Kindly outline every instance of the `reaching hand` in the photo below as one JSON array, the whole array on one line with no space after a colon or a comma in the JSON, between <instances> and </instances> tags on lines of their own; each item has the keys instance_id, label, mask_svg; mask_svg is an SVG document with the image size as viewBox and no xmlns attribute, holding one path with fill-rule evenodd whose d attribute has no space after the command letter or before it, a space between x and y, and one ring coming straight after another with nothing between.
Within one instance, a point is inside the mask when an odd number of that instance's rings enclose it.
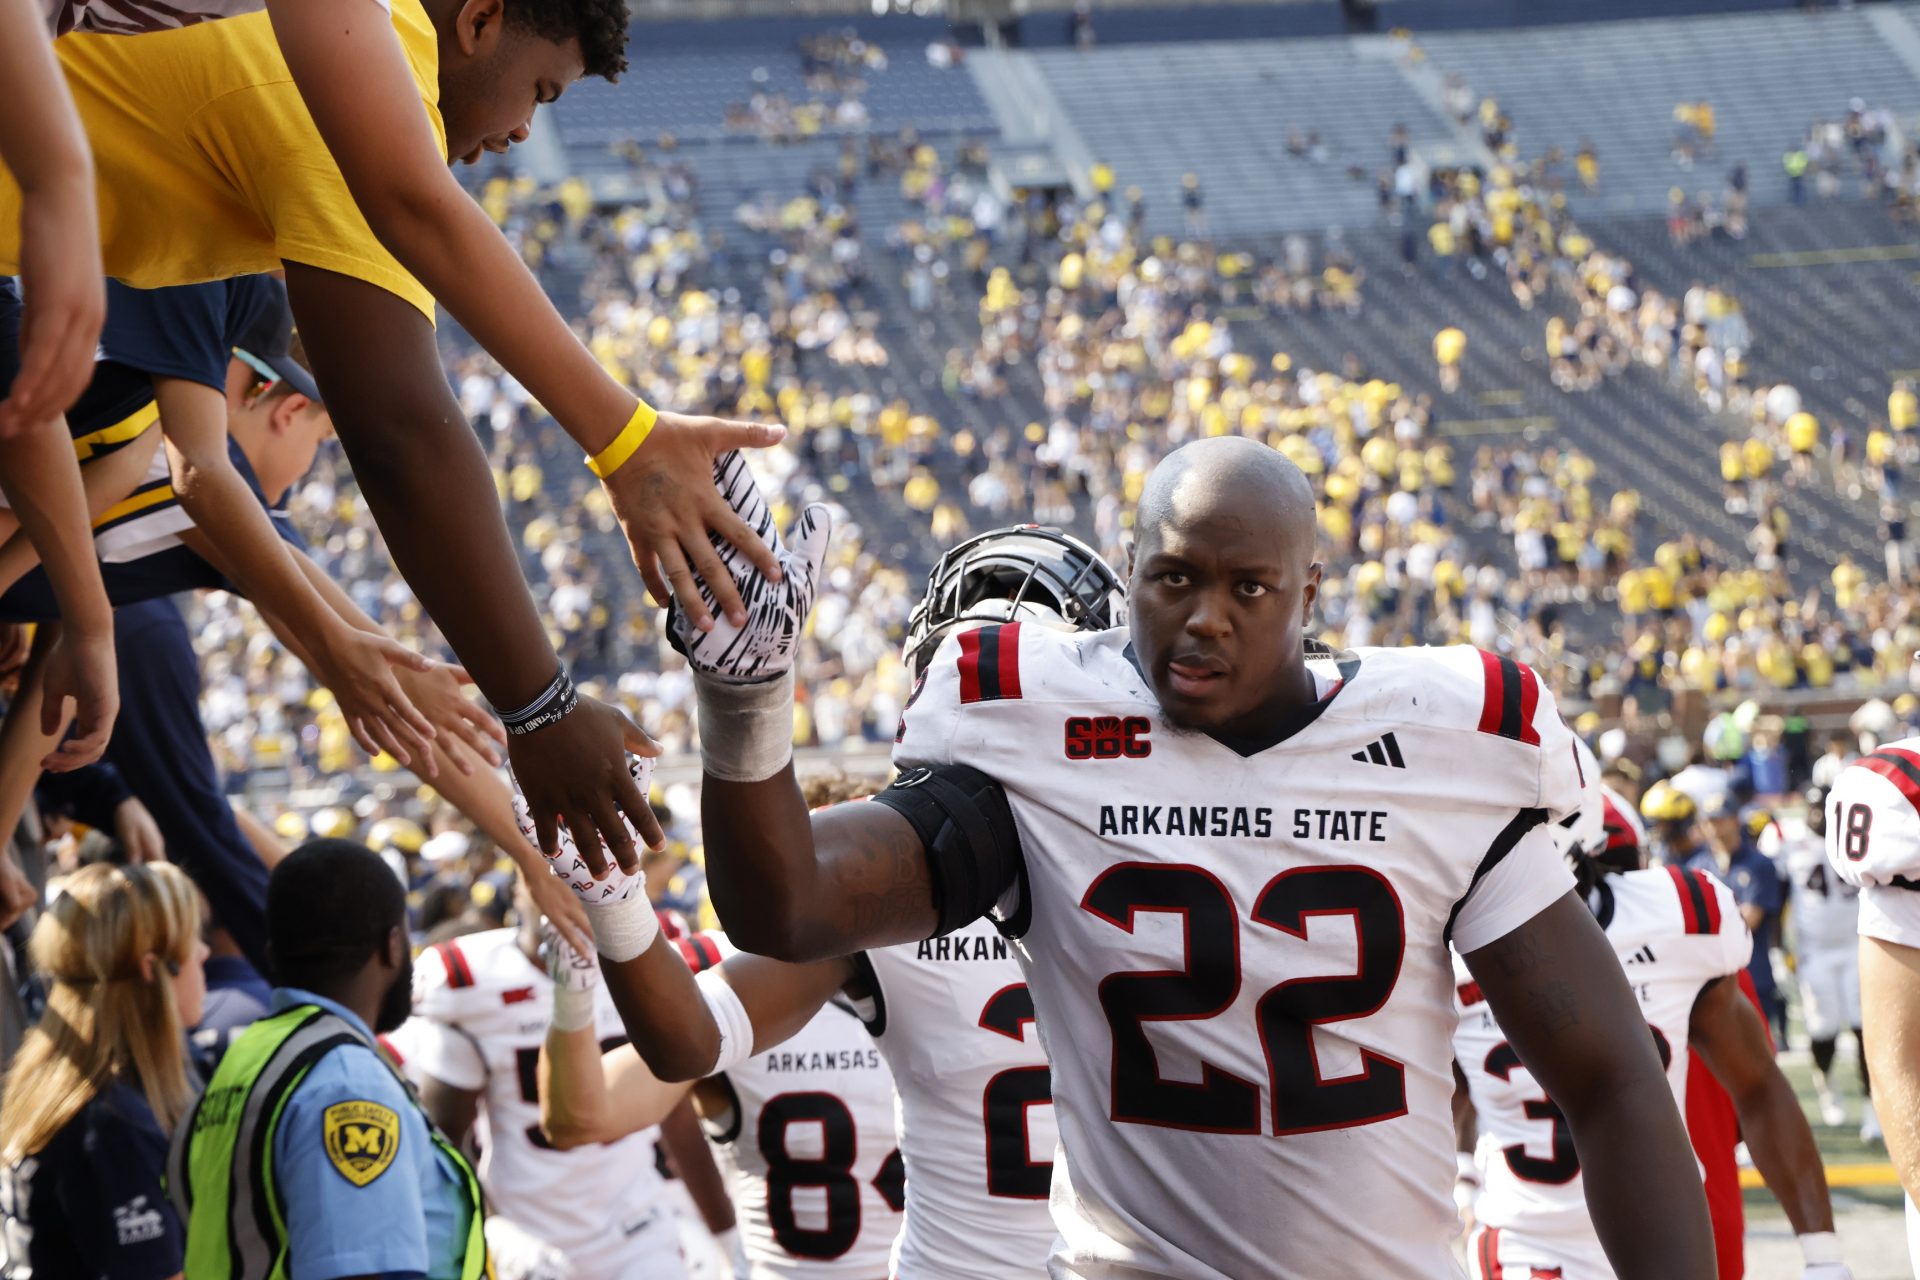
<instances>
[{"instance_id":1,"label":"reaching hand","mask_svg":"<svg viewBox=\"0 0 1920 1280\"><path fill-rule=\"evenodd\" d=\"M69 698L75 706L72 732L43 761L43 769L63 773L95 762L105 750L119 706L119 697L113 637L110 630L90 634L62 625L46 656L41 720L43 733L49 736L59 734Z\"/></svg>"},{"instance_id":2,"label":"reaching hand","mask_svg":"<svg viewBox=\"0 0 1920 1280\"><path fill-rule=\"evenodd\" d=\"M33 884L18 867L9 852L0 849L0 930L9 927L38 902L38 894Z\"/></svg>"},{"instance_id":3,"label":"reaching hand","mask_svg":"<svg viewBox=\"0 0 1920 1280\"><path fill-rule=\"evenodd\" d=\"M591 945L583 950L576 947L549 923L542 927L542 946L546 954L548 973L557 986L579 993L592 993L599 985L601 981L597 955Z\"/></svg>"},{"instance_id":4,"label":"reaching hand","mask_svg":"<svg viewBox=\"0 0 1920 1280\"><path fill-rule=\"evenodd\" d=\"M669 641L698 672L733 684L764 681L791 670L802 629L813 604L824 565L832 528L831 515L823 504L808 505L795 524L791 549L775 531L769 507L755 484L742 455L733 452L721 458L715 468L715 479L729 508L784 571L778 578L764 574L757 557L751 559L735 549L724 549L720 558L726 583L747 605L743 624L727 620L703 630L677 598L669 610ZM713 581L703 572L696 587L711 602Z\"/></svg>"},{"instance_id":5,"label":"reaching hand","mask_svg":"<svg viewBox=\"0 0 1920 1280\"><path fill-rule=\"evenodd\" d=\"M509 751L516 788L515 811L523 833L536 844L555 871L585 902L596 903L627 895L639 869L635 832L650 848L663 848L666 840L647 800L653 761L660 748L621 711L582 694L574 711L535 733L510 738Z\"/></svg>"},{"instance_id":6,"label":"reaching hand","mask_svg":"<svg viewBox=\"0 0 1920 1280\"><path fill-rule=\"evenodd\" d=\"M0 438L7 438L67 412L91 380L97 344L106 313L105 277L97 232L92 176L89 172L73 182L53 183L22 195L20 261L24 306L19 339L21 368L6 399L0 402Z\"/></svg>"},{"instance_id":7,"label":"reaching hand","mask_svg":"<svg viewBox=\"0 0 1920 1280\"><path fill-rule=\"evenodd\" d=\"M506 731L486 709L464 694L462 689L475 683L463 667L434 661L423 670L410 666L396 666L393 672L406 696L440 735L440 744L450 747L453 742L460 742L490 767L498 767L502 761L500 750L507 742ZM471 776L475 768L470 758L449 750L448 755L462 774Z\"/></svg>"},{"instance_id":8,"label":"reaching hand","mask_svg":"<svg viewBox=\"0 0 1920 1280\"><path fill-rule=\"evenodd\" d=\"M574 950L594 951L593 935L582 901L556 875L536 873L528 876L523 872L527 890L535 909Z\"/></svg>"},{"instance_id":9,"label":"reaching hand","mask_svg":"<svg viewBox=\"0 0 1920 1280\"><path fill-rule=\"evenodd\" d=\"M677 603L689 613L696 628L712 627L715 606L738 626L745 621L745 609L718 557L729 547L748 558L762 573L777 579L780 572L768 544L754 534L712 485L718 459L737 449L773 446L785 437L785 428L661 412L649 437L632 458L602 482L627 537L634 560L656 604ZM702 595L695 587L696 574L714 586L715 594Z\"/></svg>"},{"instance_id":10,"label":"reaching hand","mask_svg":"<svg viewBox=\"0 0 1920 1280\"><path fill-rule=\"evenodd\" d=\"M424 674L434 666L432 660L383 635L359 630L342 623L329 635L320 637L311 650L317 678L331 691L357 743L372 756L385 752L430 779L438 770L430 745L438 731L413 703L397 674L403 668Z\"/></svg>"},{"instance_id":11,"label":"reaching hand","mask_svg":"<svg viewBox=\"0 0 1920 1280\"><path fill-rule=\"evenodd\" d=\"M143 864L166 861L164 837L150 811L136 798L130 796L119 804L113 815L116 838L132 864Z\"/></svg>"}]
</instances>

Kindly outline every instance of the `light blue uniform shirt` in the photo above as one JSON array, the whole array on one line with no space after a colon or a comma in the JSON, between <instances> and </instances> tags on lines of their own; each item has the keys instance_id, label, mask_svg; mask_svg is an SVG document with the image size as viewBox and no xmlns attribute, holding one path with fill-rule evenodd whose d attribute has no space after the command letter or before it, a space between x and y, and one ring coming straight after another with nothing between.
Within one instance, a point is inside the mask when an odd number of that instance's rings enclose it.
<instances>
[{"instance_id":1,"label":"light blue uniform shirt","mask_svg":"<svg viewBox=\"0 0 1920 1280\"><path fill-rule=\"evenodd\" d=\"M295 1005L314 1004L344 1019L367 1043L334 1048L314 1065L287 1101L274 1137L274 1175L286 1216L289 1274L302 1280L329 1280L350 1276L376 1276L402 1280L458 1280L468 1232L468 1210L462 1172L434 1144L425 1115L392 1070L377 1056L371 1031L357 1015L333 1001L303 990L281 987L272 992L274 1013ZM368 1102L391 1111L399 1121L398 1140L389 1163L361 1187L343 1171L326 1145L327 1109L341 1103Z\"/></svg>"}]
</instances>

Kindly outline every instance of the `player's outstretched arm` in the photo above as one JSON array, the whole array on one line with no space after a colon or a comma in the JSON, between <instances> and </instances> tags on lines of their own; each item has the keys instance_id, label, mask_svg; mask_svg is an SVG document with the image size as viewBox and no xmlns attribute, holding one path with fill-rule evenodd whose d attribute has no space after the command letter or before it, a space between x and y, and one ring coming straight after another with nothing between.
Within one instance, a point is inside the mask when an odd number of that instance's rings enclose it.
<instances>
[{"instance_id":1,"label":"player's outstretched arm","mask_svg":"<svg viewBox=\"0 0 1920 1280\"><path fill-rule=\"evenodd\" d=\"M524 708L552 686L560 667L525 584L484 455L441 370L431 324L414 306L376 286L304 264L287 263L289 299L337 432L396 564L483 693L496 708ZM601 840L632 865L634 842L619 818L623 812L649 844L664 843L657 821L627 772L625 754L657 755L658 747L619 710L581 696L572 710L509 743L509 754L544 853L557 851L556 821L562 821L597 852Z\"/></svg>"},{"instance_id":2,"label":"player's outstretched arm","mask_svg":"<svg viewBox=\"0 0 1920 1280\"><path fill-rule=\"evenodd\" d=\"M1909 1198L1920 1201L1920 949L1864 935L1859 940L1861 992L1864 1021L1863 1047L1874 1085L1873 1099L1883 1126L1888 1152ZM1880 889L1867 892L1906 892L1900 890Z\"/></svg>"},{"instance_id":3,"label":"player's outstretched arm","mask_svg":"<svg viewBox=\"0 0 1920 1280\"><path fill-rule=\"evenodd\" d=\"M1464 957L1519 1057L1566 1116L1585 1176L1587 1203L1606 1253L1618 1273L1642 1280L1697 1280L1714 1275L1716 1265L1707 1207L1695 1160L1644 1020L1612 948L1585 905L1572 892L1508 934Z\"/></svg>"},{"instance_id":4,"label":"player's outstretched arm","mask_svg":"<svg viewBox=\"0 0 1920 1280\"><path fill-rule=\"evenodd\" d=\"M937 931L938 917L927 850L919 833L899 812L879 803L846 803L810 815L789 762L771 777L755 782L728 781L713 772L724 767L709 749L701 800L709 889L715 909L733 941L746 950L783 961L806 962L848 955L873 947L925 938Z\"/></svg>"},{"instance_id":5,"label":"player's outstretched arm","mask_svg":"<svg viewBox=\"0 0 1920 1280\"><path fill-rule=\"evenodd\" d=\"M0 441L0 485L45 568L60 611L61 625L46 660L42 730L55 735L69 699L74 703L74 732L45 759L44 767L61 772L95 762L104 752L119 705L112 614L93 541L85 491L64 421L57 416Z\"/></svg>"},{"instance_id":6,"label":"player's outstretched arm","mask_svg":"<svg viewBox=\"0 0 1920 1280\"><path fill-rule=\"evenodd\" d=\"M575 336L504 236L448 171L448 160L477 160L478 155L447 157L435 137L386 9L370 0L269 0L270 17L290 71L359 208L382 243L553 416L590 458L597 458L623 438L628 424L652 422L651 431L624 464L602 465L605 489L655 601L664 606L671 591L702 625L711 618L709 605L691 585L696 571L716 586L719 604L736 624L746 621L741 601L719 568L709 529L777 577L772 557L726 507L707 480L714 458L727 450L776 444L785 434L782 427L653 412L611 377Z\"/></svg>"},{"instance_id":7,"label":"player's outstretched arm","mask_svg":"<svg viewBox=\"0 0 1920 1280\"><path fill-rule=\"evenodd\" d=\"M20 263L25 292L19 371L7 396L0 400L0 440L50 424L76 401L92 377L95 350L106 313L106 296L95 201L95 178L88 142L46 35L44 7L31 0L0 0L0 86L4 86L4 112L0 112L0 160L21 188Z\"/></svg>"},{"instance_id":8,"label":"player's outstretched arm","mask_svg":"<svg viewBox=\"0 0 1920 1280\"><path fill-rule=\"evenodd\" d=\"M1785 1212L1806 1254L1808 1278L1842 1280L1848 1274L1841 1260L1823 1164L1811 1127L1789 1083L1777 1065L1760 1014L1740 990L1737 976L1710 982L1696 999L1689 1023L1689 1043L1728 1092L1738 1115L1741 1129L1756 1166Z\"/></svg>"},{"instance_id":9,"label":"player's outstretched arm","mask_svg":"<svg viewBox=\"0 0 1920 1280\"><path fill-rule=\"evenodd\" d=\"M602 973L593 955L576 952L555 934L546 940L550 973L554 981L554 1013L539 1059L537 1077L542 1127L552 1144L562 1149L611 1141L661 1122L680 1104L690 1090L690 1082L665 1083L651 1071L634 1044L621 1045L603 1054L594 1029L594 1004ZM692 983L683 963L662 937L653 946ZM608 978L621 984L639 976L633 964L609 967Z\"/></svg>"}]
</instances>

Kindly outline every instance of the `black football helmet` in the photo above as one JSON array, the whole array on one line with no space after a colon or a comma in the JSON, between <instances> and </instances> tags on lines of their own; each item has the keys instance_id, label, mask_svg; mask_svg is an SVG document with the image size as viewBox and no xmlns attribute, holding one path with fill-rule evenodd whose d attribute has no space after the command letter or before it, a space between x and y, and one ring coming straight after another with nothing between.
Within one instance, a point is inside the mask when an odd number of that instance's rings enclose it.
<instances>
[{"instance_id":1,"label":"black football helmet","mask_svg":"<svg viewBox=\"0 0 1920 1280\"><path fill-rule=\"evenodd\" d=\"M1090 546L1056 528L1027 524L988 531L956 545L943 555L930 575L926 592L911 613L903 652L910 674L917 679L945 636L957 626L1026 621L1062 630L1103 630L1125 622L1125 587L1121 579Z\"/></svg>"}]
</instances>

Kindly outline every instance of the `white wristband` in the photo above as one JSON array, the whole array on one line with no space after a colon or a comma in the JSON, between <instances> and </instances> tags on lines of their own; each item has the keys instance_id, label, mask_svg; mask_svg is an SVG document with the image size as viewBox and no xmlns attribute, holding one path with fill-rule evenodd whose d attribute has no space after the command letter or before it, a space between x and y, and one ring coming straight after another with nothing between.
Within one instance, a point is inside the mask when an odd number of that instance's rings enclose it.
<instances>
[{"instance_id":1,"label":"white wristband","mask_svg":"<svg viewBox=\"0 0 1920 1280\"><path fill-rule=\"evenodd\" d=\"M1839 1237L1834 1231L1802 1233L1797 1238L1805 1263L1809 1266L1843 1264L1844 1258Z\"/></svg>"},{"instance_id":2,"label":"white wristband","mask_svg":"<svg viewBox=\"0 0 1920 1280\"><path fill-rule=\"evenodd\" d=\"M556 982L553 986L553 1002L551 1025L553 1029L565 1033L581 1030L593 1026L595 1010L595 992L592 988L583 990Z\"/></svg>"},{"instance_id":3,"label":"white wristband","mask_svg":"<svg viewBox=\"0 0 1920 1280\"><path fill-rule=\"evenodd\" d=\"M789 671L773 679L750 684L730 684L698 674L694 679L704 772L726 782L759 782L778 774L792 758L794 677Z\"/></svg>"},{"instance_id":4,"label":"white wristband","mask_svg":"<svg viewBox=\"0 0 1920 1280\"><path fill-rule=\"evenodd\" d=\"M720 1044L716 1060L707 1075L719 1074L747 1060L753 1053L754 1030L748 1014L734 989L713 969L696 975L696 982L713 1017L720 1036Z\"/></svg>"},{"instance_id":5,"label":"white wristband","mask_svg":"<svg viewBox=\"0 0 1920 1280\"><path fill-rule=\"evenodd\" d=\"M646 951L653 943L659 932L659 925L650 900L644 891L635 891L622 898L600 904L587 904L585 908L598 952L603 959L617 963L634 959Z\"/></svg>"}]
</instances>

